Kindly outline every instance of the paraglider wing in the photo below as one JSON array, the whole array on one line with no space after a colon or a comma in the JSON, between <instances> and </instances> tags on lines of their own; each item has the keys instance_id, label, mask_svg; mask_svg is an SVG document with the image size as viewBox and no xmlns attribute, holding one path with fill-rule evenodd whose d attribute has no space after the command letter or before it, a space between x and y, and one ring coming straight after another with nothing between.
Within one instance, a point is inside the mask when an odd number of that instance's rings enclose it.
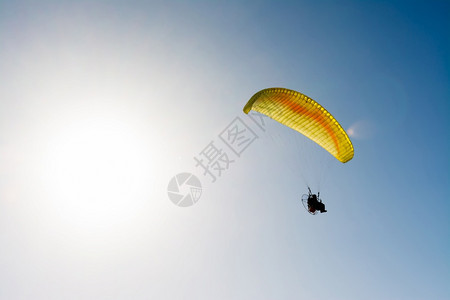
<instances>
[{"instance_id":1,"label":"paraglider wing","mask_svg":"<svg viewBox=\"0 0 450 300\"><path fill-rule=\"evenodd\" d=\"M318 144L340 161L345 163L352 159L354 155L353 145L345 131L333 116L324 108L312 99L303 94L296 91L283 88L269 88L257 92L248 102L243 109L246 114L253 110L268 116L273 119L301 133Z\"/></svg>"}]
</instances>

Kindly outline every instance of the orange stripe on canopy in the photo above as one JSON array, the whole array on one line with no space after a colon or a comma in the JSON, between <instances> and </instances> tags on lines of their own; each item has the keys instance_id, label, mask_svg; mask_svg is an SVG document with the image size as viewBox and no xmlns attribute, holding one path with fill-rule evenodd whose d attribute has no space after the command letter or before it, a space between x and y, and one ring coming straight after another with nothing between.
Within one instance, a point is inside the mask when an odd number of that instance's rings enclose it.
<instances>
[{"instance_id":1,"label":"orange stripe on canopy","mask_svg":"<svg viewBox=\"0 0 450 300\"><path fill-rule=\"evenodd\" d=\"M352 159L354 155L354 151L353 146L346 132L333 116L324 108L314 100L301 93L292 90L281 88L269 88L257 92L248 102L244 108L244 112L248 113L253 110L266 115L275 120L303 134L318 144L340 161L344 163Z\"/></svg>"}]
</instances>

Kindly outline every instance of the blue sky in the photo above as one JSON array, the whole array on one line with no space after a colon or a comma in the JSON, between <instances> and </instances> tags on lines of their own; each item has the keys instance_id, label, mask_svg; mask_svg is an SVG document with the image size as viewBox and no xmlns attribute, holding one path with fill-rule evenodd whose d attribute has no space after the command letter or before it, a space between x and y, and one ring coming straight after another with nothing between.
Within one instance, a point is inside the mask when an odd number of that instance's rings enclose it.
<instances>
[{"instance_id":1,"label":"blue sky","mask_svg":"<svg viewBox=\"0 0 450 300\"><path fill-rule=\"evenodd\" d=\"M448 195L450 183L449 138L450 60L450 3L444 1L200 1L0 1L0 290L0 299L449 299L450 256ZM330 159L320 191L329 212L312 217L302 207L299 199L307 190L301 176L312 176L303 162L325 153L301 137L272 122L267 124L266 131L258 131L241 109L257 90L277 86L298 90L321 103L351 134L356 157L345 165ZM214 184L195 164L194 158L212 141L222 146L219 135L237 116L253 128L259 137L235 160ZM173 176L182 172L193 172L203 184L202 196L194 206L179 208L168 199L167 186Z\"/></svg>"}]
</instances>

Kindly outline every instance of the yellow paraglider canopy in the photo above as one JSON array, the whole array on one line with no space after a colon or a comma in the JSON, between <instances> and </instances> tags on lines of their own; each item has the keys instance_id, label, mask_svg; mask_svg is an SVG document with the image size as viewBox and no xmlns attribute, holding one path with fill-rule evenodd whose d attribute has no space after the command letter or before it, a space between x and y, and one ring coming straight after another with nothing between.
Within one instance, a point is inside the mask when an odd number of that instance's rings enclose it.
<instances>
[{"instance_id":1,"label":"yellow paraglider canopy","mask_svg":"<svg viewBox=\"0 0 450 300\"><path fill-rule=\"evenodd\" d=\"M243 109L246 114L253 110L268 116L273 119L301 133L318 144L340 161L345 163L352 159L354 155L354 151L353 146L346 132L333 116L324 108L312 99L303 94L296 91L283 88L269 88L257 92L248 102Z\"/></svg>"}]
</instances>

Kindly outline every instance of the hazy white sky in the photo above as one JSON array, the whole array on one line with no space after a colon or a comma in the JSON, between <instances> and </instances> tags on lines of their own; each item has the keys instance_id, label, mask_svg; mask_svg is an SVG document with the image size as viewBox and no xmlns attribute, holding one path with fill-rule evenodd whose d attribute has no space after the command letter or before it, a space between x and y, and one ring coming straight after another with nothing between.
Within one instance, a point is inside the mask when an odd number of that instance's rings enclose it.
<instances>
[{"instance_id":1,"label":"hazy white sky","mask_svg":"<svg viewBox=\"0 0 450 300\"><path fill-rule=\"evenodd\" d=\"M448 299L450 270L449 219L449 95L449 3L442 1L293 1L0 1L0 299ZM344 165L325 156L325 177L319 189L329 212L313 217L302 208L299 197L306 192L304 177L313 177L314 161L324 153L300 137L272 122L262 131L241 111L246 102L258 89L279 86L301 91L326 107L350 133L355 147L355 159ZM237 116L259 136L239 157L229 153L234 162L213 184L193 160L212 141L221 146L220 134ZM170 202L166 189L173 176L184 171L196 174L204 186L197 204L183 209Z\"/></svg>"}]
</instances>

